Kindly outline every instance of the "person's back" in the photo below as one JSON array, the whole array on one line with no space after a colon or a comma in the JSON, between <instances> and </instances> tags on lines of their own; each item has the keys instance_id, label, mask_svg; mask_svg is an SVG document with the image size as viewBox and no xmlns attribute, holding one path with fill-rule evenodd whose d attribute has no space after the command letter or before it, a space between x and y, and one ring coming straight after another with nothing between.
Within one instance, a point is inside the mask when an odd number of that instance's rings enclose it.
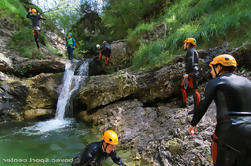
<instances>
[{"instance_id":1,"label":"person's back","mask_svg":"<svg viewBox=\"0 0 251 166\"><path fill-rule=\"evenodd\" d=\"M229 120L233 121L233 123L239 122L240 123L245 122L242 120L243 118L247 120L247 118L240 115L250 112L251 115L251 83L247 78L233 74L229 73L226 73L215 79L210 82L217 90L217 92L215 96L215 101L217 109L217 121L219 122Z\"/></svg>"},{"instance_id":2,"label":"person's back","mask_svg":"<svg viewBox=\"0 0 251 166\"><path fill-rule=\"evenodd\" d=\"M212 153L213 163L217 166L247 166L251 165L251 160L250 156L251 148L251 96L251 81L244 77L232 74L235 69L237 65L235 58L227 54L216 56L213 60L209 65L211 68L211 74L214 79L210 80L206 87L204 95L205 97L201 102L198 107L198 111L194 115L190 126L188 130L189 134L193 134L198 130L196 126L203 116L211 103L213 99L216 104L217 118L217 122L215 132L212 136L213 140L212 145Z\"/></svg>"}]
</instances>

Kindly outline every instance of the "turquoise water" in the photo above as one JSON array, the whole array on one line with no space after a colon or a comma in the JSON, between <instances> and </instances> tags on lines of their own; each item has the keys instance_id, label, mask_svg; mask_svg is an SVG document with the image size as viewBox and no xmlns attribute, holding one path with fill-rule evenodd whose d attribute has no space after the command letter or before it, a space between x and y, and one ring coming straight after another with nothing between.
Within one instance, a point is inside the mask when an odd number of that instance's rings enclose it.
<instances>
[{"instance_id":1,"label":"turquoise water","mask_svg":"<svg viewBox=\"0 0 251 166\"><path fill-rule=\"evenodd\" d=\"M88 144L92 142L100 141L101 133L95 133L90 130L90 126L86 125L87 124L77 122L72 119L67 119L67 123L60 127L56 128L51 127L50 121L42 122L28 122L8 123L0 124L0 166L41 166L39 165L48 166L67 166L71 165L72 159L78 153ZM114 165L110 159L104 163L104 166L109 166ZM123 159L123 161L131 160L127 157L127 159ZM120 154L122 152L117 152Z\"/></svg>"}]
</instances>

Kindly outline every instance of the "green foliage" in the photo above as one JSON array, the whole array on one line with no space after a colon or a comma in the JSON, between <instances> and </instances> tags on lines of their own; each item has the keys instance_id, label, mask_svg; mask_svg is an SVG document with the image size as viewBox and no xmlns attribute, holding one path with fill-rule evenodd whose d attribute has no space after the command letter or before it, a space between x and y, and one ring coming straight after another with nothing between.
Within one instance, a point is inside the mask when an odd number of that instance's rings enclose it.
<instances>
[{"instance_id":1,"label":"green foliage","mask_svg":"<svg viewBox=\"0 0 251 166\"><path fill-rule=\"evenodd\" d=\"M31 50L36 47L34 40L34 38L32 34L32 30L30 28L26 27L25 27L21 29L14 34L12 39L9 44L11 48L19 52L22 57L32 58L32 52Z\"/></svg>"},{"instance_id":2,"label":"green foliage","mask_svg":"<svg viewBox=\"0 0 251 166\"><path fill-rule=\"evenodd\" d=\"M142 34L144 30L151 31L151 29L146 27L151 27L157 25L157 22L165 22L167 26L167 38L162 40L155 41L148 43L141 42L139 49L135 54L133 61L133 67L137 68L149 66L155 66L162 62L167 63L174 53L175 54L180 53L183 48L183 40L188 37L193 37L197 39L198 46L205 45L203 46L208 46L208 42L213 47L223 41L227 40L234 45L240 46L245 41L241 40L238 40L238 38L250 41L250 36L251 10L251 1L247 0L241 0L237 1L231 0L180 0L172 3L171 4L164 15L157 20L153 21L147 25L144 23L138 25L133 31L129 31L128 39L129 43L139 43L139 34Z\"/></svg>"},{"instance_id":3,"label":"green foliage","mask_svg":"<svg viewBox=\"0 0 251 166\"><path fill-rule=\"evenodd\" d=\"M14 13L19 16L25 17L26 15L26 11L24 7L20 1L18 0L1 0L0 3L0 9L5 10L5 12L12 13Z\"/></svg>"},{"instance_id":4,"label":"green foliage","mask_svg":"<svg viewBox=\"0 0 251 166\"><path fill-rule=\"evenodd\" d=\"M149 44L142 44L133 59L133 63L132 65L134 69L135 69L139 68L143 66L147 68L150 67L154 67L169 63L172 58L170 55L169 51L166 51L167 46L165 41L163 40L159 40L152 42Z\"/></svg>"},{"instance_id":5,"label":"green foliage","mask_svg":"<svg viewBox=\"0 0 251 166\"><path fill-rule=\"evenodd\" d=\"M166 4L166 0L144 0L140 1L124 0L106 0L106 4L105 8L103 12L102 19L106 26L110 27L112 29L111 33L114 37L116 39L122 38L126 36L127 34L127 30L135 28L138 24L143 22L145 20L156 17L162 10L164 5Z\"/></svg>"}]
</instances>

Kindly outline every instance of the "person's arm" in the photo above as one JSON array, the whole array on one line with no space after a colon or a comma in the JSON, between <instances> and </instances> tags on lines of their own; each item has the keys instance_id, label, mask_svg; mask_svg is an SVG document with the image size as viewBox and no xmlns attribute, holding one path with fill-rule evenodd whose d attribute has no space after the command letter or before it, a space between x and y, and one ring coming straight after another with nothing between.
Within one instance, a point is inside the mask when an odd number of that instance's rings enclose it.
<instances>
[{"instance_id":1,"label":"person's arm","mask_svg":"<svg viewBox=\"0 0 251 166\"><path fill-rule=\"evenodd\" d=\"M73 159L73 161L72 166L83 166L81 165L86 164L93 158L92 153L92 148L88 146L78 155L78 156Z\"/></svg>"},{"instance_id":2,"label":"person's arm","mask_svg":"<svg viewBox=\"0 0 251 166\"><path fill-rule=\"evenodd\" d=\"M46 20L43 16L39 14L39 19L42 20Z\"/></svg>"},{"instance_id":3,"label":"person's arm","mask_svg":"<svg viewBox=\"0 0 251 166\"><path fill-rule=\"evenodd\" d=\"M205 97L199 104L197 109L195 110L192 121L191 122L191 126L194 126L195 127L199 122L206 112L208 108L215 96L216 90L216 88L215 79L211 80L210 80L206 87L204 95Z\"/></svg>"},{"instance_id":4,"label":"person's arm","mask_svg":"<svg viewBox=\"0 0 251 166\"><path fill-rule=\"evenodd\" d=\"M28 13L26 17L29 18L31 18L31 8L29 8Z\"/></svg>"},{"instance_id":5,"label":"person's arm","mask_svg":"<svg viewBox=\"0 0 251 166\"><path fill-rule=\"evenodd\" d=\"M77 47L76 46L76 43L74 38L72 38L73 42L73 48Z\"/></svg>"},{"instance_id":6,"label":"person's arm","mask_svg":"<svg viewBox=\"0 0 251 166\"><path fill-rule=\"evenodd\" d=\"M120 157L117 156L115 151L113 151L110 153L111 159L112 157L113 162L121 166L127 166L121 161Z\"/></svg>"}]
</instances>

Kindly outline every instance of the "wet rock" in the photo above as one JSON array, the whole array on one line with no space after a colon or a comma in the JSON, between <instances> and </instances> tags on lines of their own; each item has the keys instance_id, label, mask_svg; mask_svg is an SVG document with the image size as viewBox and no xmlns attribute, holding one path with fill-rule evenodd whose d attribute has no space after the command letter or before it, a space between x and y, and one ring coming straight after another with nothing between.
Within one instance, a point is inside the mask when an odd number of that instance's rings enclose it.
<instances>
[{"instance_id":1,"label":"wet rock","mask_svg":"<svg viewBox=\"0 0 251 166\"><path fill-rule=\"evenodd\" d=\"M121 71L121 72L108 76L107 75L95 76L90 77L85 86L80 90L79 95L76 100L79 105L85 105L87 108L87 110L90 110L100 106L103 106L115 101L125 98L135 93L136 87L136 83L134 79L132 79L133 75L129 74L131 73Z\"/></svg>"},{"instance_id":2,"label":"wet rock","mask_svg":"<svg viewBox=\"0 0 251 166\"><path fill-rule=\"evenodd\" d=\"M13 72L13 65L11 59L7 58L5 55L0 52L0 71L9 72Z\"/></svg>"},{"instance_id":3,"label":"wet rock","mask_svg":"<svg viewBox=\"0 0 251 166\"><path fill-rule=\"evenodd\" d=\"M29 92L27 96L26 103L24 110L24 112L31 110L42 110L46 109L51 110L51 109L55 110L56 109L57 97L58 99L57 87L61 84L62 74L41 74L32 78L27 81L27 84L29 88ZM48 111L46 112L50 114L49 115L53 114Z\"/></svg>"},{"instance_id":4,"label":"wet rock","mask_svg":"<svg viewBox=\"0 0 251 166\"><path fill-rule=\"evenodd\" d=\"M56 106L58 97L57 88L61 82L62 74L41 74L37 76L26 80L9 80L0 82L0 121L21 121L25 119L31 119L39 117L48 117L46 118L52 117L55 113Z\"/></svg>"},{"instance_id":5,"label":"wet rock","mask_svg":"<svg viewBox=\"0 0 251 166\"><path fill-rule=\"evenodd\" d=\"M66 60L65 59L57 58L47 58L49 59L45 59L39 60L37 59L24 61L23 63L16 64L15 69L18 74L18 75L27 76L32 76L37 75L41 73L57 73L64 72Z\"/></svg>"},{"instance_id":6,"label":"wet rock","mask_svg":"<svg viewBox=\"0 0 251 166\"><path fill-rule=\"evenodd\" d=\"M28 88L23 82L17 81L9 81L7 82L3 81L5 82L0 82L0 121L17 120L22 120L21 115L23 109L26 103L26 98L28 94Z\"/></svg>"},{"instance_id":7,"label":"wet rock","mask_svg":"<svg viewBox=\"0 0 251 166\"><path fill-rule=\"evenodd\" d=\"M11 79L5 74L1 72L0 73L0 81L4 81L9 80Z\"/></svg>"},{"instance_id":8,"label":"wet rock","mask_svg":"<svg viewBox=\"0 0 251 166\"><path fill-rule=\"evenodd\" d=\"M24 118L25 120L29 120L37 118L45 117L47 118L51 118L55 115L54 114L53 110L49 109L30 109L32 110L28 110L24 111Z\"/></svg>"}]
</instances>

